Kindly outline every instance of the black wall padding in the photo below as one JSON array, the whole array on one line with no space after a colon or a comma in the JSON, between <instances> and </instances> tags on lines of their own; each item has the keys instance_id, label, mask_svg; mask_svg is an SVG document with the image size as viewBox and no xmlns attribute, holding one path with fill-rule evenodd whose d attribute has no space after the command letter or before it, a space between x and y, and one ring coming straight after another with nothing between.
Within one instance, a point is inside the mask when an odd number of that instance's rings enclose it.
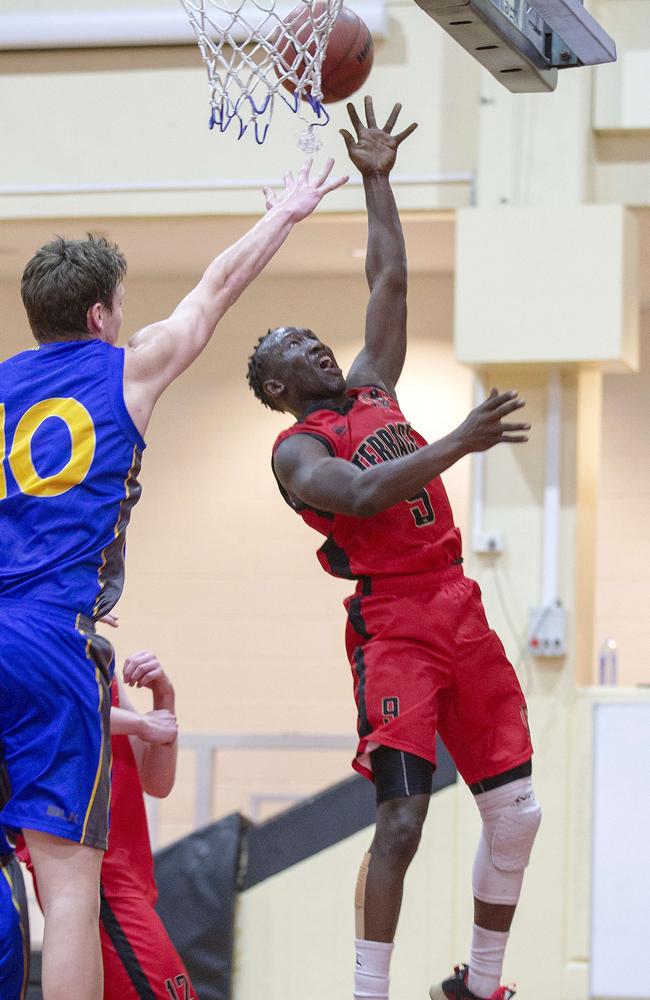
<instances>
[{"instance_id":1,"label":"black wall padding","mask_svg":"<svg viewBox=\"0 0 650 1000\"><path fill-rule=\"evenodd\" d=\"M159 891L157 910L171 938L185 962L200 1000L229 1000L231 988L234 912L242 828L244 822L240 814L232 814L155 854L155 875Z\"/></svg>"},{"instance_id":2,"label":"black wall padding","mask_svg":"<svg viewBox=\"0 0 650 1000\"><path fill-rule=\"evenodd\" d=\"M247 889L266 879L373 824L375 817L375 786L365 778L356 775L333 786L262 824L249 827L245 834L246 867L243 876L242 889ZM455 767L443 743L438 740L437 751L437 767L432 779L432 793L453 784L458 779Z\"/></svg>"}]
</instances>

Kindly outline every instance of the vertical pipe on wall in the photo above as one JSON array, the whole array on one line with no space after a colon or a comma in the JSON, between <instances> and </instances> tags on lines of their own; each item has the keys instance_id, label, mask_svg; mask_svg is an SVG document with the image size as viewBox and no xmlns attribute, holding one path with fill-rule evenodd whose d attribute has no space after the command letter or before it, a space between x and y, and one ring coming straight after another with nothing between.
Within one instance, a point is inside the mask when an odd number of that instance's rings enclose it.
<instances>
[{"instance_id":1,"label":"vertical pipe on wall","mask_svg":"<svg viewBox=\"0 0 650 1000\"><path fill-rule=\"evenodd\" d=\"M484 528L485 484L485 452L474 452L472 456L472 537L474 548L483 534ZM474 379L474 406L478 406L484 400L484 390L483 381L477 373Z\"/></svg>"},{"instance_id":2,"label":"vertical pipe on wall","mask_svg":"<svg viewBox=\"0 0 650 1000\"><path fill-rule=\"evenodd\" d=\"M561 384L559 371L551 370L548 375L547 392L545 475L543 524L543 553L542 606L547 607L557 600L559 583L559 537L560 515L560 474L561 452Z\"/></svg>"}]
</instances>

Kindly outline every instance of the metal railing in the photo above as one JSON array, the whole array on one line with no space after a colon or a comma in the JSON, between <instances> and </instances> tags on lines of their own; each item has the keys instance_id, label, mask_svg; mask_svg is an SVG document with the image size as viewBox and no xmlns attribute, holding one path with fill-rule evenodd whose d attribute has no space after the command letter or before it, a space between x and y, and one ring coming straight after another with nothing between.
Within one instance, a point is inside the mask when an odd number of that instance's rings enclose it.
<instances>
[{"instance_id":1,"label":"metal railing","mask_svg":"<svg viewBox=\"0 0 650 1000\"><path fill-rule=\"evenodd\" d=\"M209 824L214 818L214 795L218 753L223 751L280 750L323 751L342 750L353 752L356 746L355 737L349 734L279 732L273 733L237 732L185 733L179 735L179 750L193 751L195 758L193 830ZM270 791L266 792L253 792L250 796L251 819L258 819L262 802L283 801L289 804L300 800L303 796ZM159 800L146 795L147 811L152 849L158 847L159 816Z\"/></svg>"}]
</instances>

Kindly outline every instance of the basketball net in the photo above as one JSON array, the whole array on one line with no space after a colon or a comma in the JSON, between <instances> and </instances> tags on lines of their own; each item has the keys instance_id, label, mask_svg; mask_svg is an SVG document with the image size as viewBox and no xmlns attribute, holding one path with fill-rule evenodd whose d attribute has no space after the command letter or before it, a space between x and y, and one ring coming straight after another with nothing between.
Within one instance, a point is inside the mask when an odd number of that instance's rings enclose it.
<instances>
[{"instance_id":1,"label":"basketball net","mask_svg":"<svg viewBox=\"0 0 650 1000\"><path fill-rule=\"evenodd\" d=\"M251 126L258 144L264 143L271 122L276 95L305 122L306 128L297 141L305 153L315 152L322 144L313 127L327 124L329 117L322 104L321 69L330 32L344 0L301 0L281 18L274 0L180 0L194 29L209 79L211 111L209 126L223 132L232 126L240 139Z\"/></svg>"}]
</instances>

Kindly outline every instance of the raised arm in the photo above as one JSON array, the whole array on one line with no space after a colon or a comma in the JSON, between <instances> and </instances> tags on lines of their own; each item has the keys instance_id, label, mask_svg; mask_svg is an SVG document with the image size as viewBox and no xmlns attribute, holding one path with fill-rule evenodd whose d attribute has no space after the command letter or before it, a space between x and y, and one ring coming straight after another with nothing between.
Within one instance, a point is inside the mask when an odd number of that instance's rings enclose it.
<instances>
[{"instance_id":1,"label":"raised arm","mask_svg":"<svg viewBox=\"0 0 650 1000\"><path fill-rule=\"evenodd\" d=\"M346 380L348 387L365 384L380 384L393 394L404 363L406 348L406 322L407 262L402 228L389 177L396 158L397 147L418 127L413 123L397 135L391 135L401 109L400 103L395 105L383 128L377 128L372 98L365 97L366 125L361 121L352 103L347 106L356 139L347 130L341 130L350 158L362 175L368 216L368 238L366 258L366 273L370 294L366 315L365 344L352 366Z\"/></svg>"},{"instance_id":2,"label":"raised arm","mask_svg":"<svg viewBox=\"0 0 650 1000\"><path fill-rule=\"evenodd\" d=\"M362 470L348 461L330 456L323 443L307 435L294 435L285 440L278 449L274 461L275 474L291 497L316 509L363 518L374 515L412 496L428 483L468 453L486 450L499 443L519 443L529 440L523 432L530 428L527 423L503 423L503 417L526 404L512 391L500 394L493 388L490 396L470 413L463 423L449 435L409 455Z\"/></svg>"},{"instance_id":3,"label":"raised arm","mask_svg":"<svg viewBox=\"0 0 650 1000\"><path fill-rule=\"evenodd\" d=\"M329 159L319 177L310 178L311 160L307 159L296 179L290 172L286 174L283 191L277 193L264 189L268 213L236 243L213 260L196 286L179 304L168 318L143 328L132 337L125 350L124 379L124 395L127 408L139 432L144 433L156 401L167 386L195 360L207 344L221 318L268 263L286 239L294 225L311 214L324 196L347 181L347 177L328 180L334 161Z\"/></svg>"}]
</instances>

